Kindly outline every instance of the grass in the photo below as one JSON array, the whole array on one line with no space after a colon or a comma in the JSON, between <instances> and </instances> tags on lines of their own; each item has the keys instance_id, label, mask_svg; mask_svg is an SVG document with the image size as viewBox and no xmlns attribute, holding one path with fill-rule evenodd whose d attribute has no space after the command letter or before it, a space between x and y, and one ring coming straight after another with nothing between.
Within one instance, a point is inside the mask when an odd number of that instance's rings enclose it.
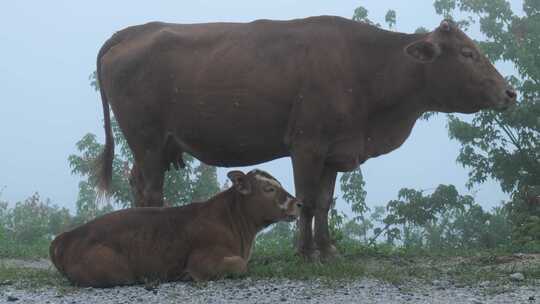
<instances>
[{"instance_id":1,"label":"grass","mask_svg":"<svg viewBox=\"0 0 540 304\"><path fill-rule=\"evenodd\" d=\"M11 266L3 264L0 264L0 285L13 285L18 288L24 288L28 289L47 286L68 287L68 282L54 269L39 269L23 267Z\"/></svg>"},{"instance_id":2,"label":"grass","mask_svg":"<svg viewBox=\"0 0 540 304\"><path fill-rule=\"evenodd\" d=\"M366 274L366 268L363 264L344 259L337 259L331 263L312 263L306 262L291 251L275 256L255 256L250 263L248 276L258 278L284 278L304 280L315 277L333 279L344 279L362 276Z\"/></svg>"},{"instance_id":3,"label":"grass","mask_svg":"<svg viewBox=\"0 0 540 304\"><path fill-rule=\"evenodd\" d=\"M271 241L263 240L257 244L249 266L249 276L259 278L281 278L298 279L321 278L332 280L341 279L345 280L366 277L382 280L394 284L400 284L407 281L414 280L430 283L434 280L448 279L465 285L473 285L483 281L508 282L510 273L517 272L523 273L528 280L540 280L540 261L536 260L534 264L523 267L508 267L513 263L503 262L498 257L511 257L511 253L507 250L503 249L484 251L475 250L447 251L429 252L425 250L406 250L389 246L369 247L363 246L357 243L345 242L339 245L340 257L328 263L307 263L295 255L291 240Z\"/></svg>"},{"instance_id":4,"label":"grass","mask_svg":"<svg viewBox=\"0 0 540 304\"><path fill-rule=\"evenodd\" d=\"M300 280L319 279L330 284L334 282L364 278L378 279L396 285L416 281L430 284L435 280L448 280L467 286L472 286L485 281L500 283L508 283L510 274L514 272L522 272L527 280L523 284L537 284L540 279L540 257L529 264L528 260L519 259L503 250L485 251L439 252L429 252L422 250L406 250L388 246L368 247L355 243L342 242L338 247L340 257L327 263L309 263L297 256L290 239L263 239L258 241L251 259L248 273L243 276L258 279L284 278ZM8 284L23 288L32 288L46 286L56 286L60 292L74 289L54 268L44 269L37 269L11 266L5 263L3 265L0 259L0 286ZM48 245L39 244L27 246L12 244L14 246L8 249L0 247L0 258L42 258L47 256Z\"/></svg>"},{"instance_id":5,"label":"grass","mask_svg":"<svg viewBox=\"0 0 540 304\"><path fill-rule=\"evenodd\" d=\"M359 247L357 248L349 248L348 251L341 251L341 256L327 263L312 263L306 262L295 254L293 248L288 248L280 253L275 255L262 255L257 250L254 254L249 266L249 276L257 278L283 278L304 280L314 278L321 278L328 281L339 280L349 280L367 277L381 280L394 284L399 284L413 277L426 280L432 276L432 273L438 272L428 267L422 266L414 262L400 254L392 254Z\"/></svg>"}]
</instances>

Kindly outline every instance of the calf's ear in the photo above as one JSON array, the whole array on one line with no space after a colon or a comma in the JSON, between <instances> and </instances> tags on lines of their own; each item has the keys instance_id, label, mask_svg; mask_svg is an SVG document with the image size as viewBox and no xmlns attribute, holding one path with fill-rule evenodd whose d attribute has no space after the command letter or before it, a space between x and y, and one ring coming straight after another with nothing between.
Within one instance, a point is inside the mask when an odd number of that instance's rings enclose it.
<instances>
[{"instance_id":1,"label":"calf's ear","mask_svg":"<svg viewBox=\"0 0 540 304\"><path fill-rule=\"evenodd\" d=\"M250 194L252 189L251 188L251 183L248 181L247 176L241 171L236 170L232 171L229 171L227 175L229 179L230 179L232 183L234 188L240 193L244 195Z\"/></svg>"},{"instance_id":2,"label":"calf's ear","mask_svg":"<svg viewBox=\"0 0 540 304\"><path fill-rule=\"evenodd\" d=\"M427 40L421 40L414 42L405 47L405 53L409 56L418 61L422 63L427 63L432 62L440 55L441 51L439 46L431 41Z\"/></svg>"}]
</instances>

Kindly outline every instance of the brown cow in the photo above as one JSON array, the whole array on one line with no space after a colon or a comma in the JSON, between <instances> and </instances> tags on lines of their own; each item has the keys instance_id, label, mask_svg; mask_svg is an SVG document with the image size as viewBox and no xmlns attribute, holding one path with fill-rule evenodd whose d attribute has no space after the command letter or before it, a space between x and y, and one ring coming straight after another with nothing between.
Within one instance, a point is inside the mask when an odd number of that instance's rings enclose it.
<instances>
[{"instance_id":1,"label":"brown cow","mask_svg":"<svg viewBox=\"0 0 540 304\"><path fill-rule=\"evenodd\" d=\"M242 273L246 271L256 233L271 224L281 220L290 221L295 220L299 214L301 203L283 189L278 181L264 171L254 170L245 175L240 170L227 173L233 184L231 188L202 203L193 203L187 206L166 208L153 207L126 209L107 214L57 237L50 246L50 257L56 268L72 282L77 285L84 286L105 287L130 284L151 280L168 281L193 279L197 281L210 279L233 273Z\"/></svg>"},{"instance_id":2,"label":"brown cow","mask_svg":"<svg viewBox=\"0 0 540 304\"><path fill-rule=\"evenodd\" d=\"M114 34L104 45L98 54L97 71L104 109L106 138L101 179L104 189L110 182L114 143L110 127L109 102L134 156L137 176L133 176L137 204L146 203L162 206L163 176L170 165L183 166L182 153L187 152L207 164L225 167L251 165L287 156L291 156L297 197L305 203L299 222L299 252L309 257L318 249L324 257L333 255L336 249L330 244L327 217L333 194L337 172L353 170L366 160L397 149L408 137L418 117L427 111L472 113L486 108L503 109L515 102L516 94L469 37L448 20L431 33L407 34L387 31L365 24L338 17L322 16L288 21L261 20L248 23L171 24L155 22L127 28ZM315 221L314 240L312 230L313 217Z\"/></svg>"}]
</instances>

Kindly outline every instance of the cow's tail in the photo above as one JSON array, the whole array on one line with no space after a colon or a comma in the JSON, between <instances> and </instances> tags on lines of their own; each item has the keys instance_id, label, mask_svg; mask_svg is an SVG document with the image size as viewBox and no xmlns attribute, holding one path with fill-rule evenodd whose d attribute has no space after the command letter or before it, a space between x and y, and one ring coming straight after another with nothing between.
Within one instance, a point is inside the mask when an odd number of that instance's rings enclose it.
<instances>
[{"instance_id":1,"label":"cow's tail","mask_svg":"<svg viewBox=\"0 0 540 304\"><path fill-rule=\"evenodd\" d=\"M53 264L61 274L65 275L65 272L62 259L64 251L63 245L66 241L62 241L65 239L65 235L66 234L62 233L54 239L50 246L49 251L49 253L50 259Z\"/></svg>"},{"instance_id":2,"label":"cow's tail","mask_svg":"<svg viewBox=\"0 0 540 304\"><path fill-rule=\"evenodd\" d=\"M97 57L97 62L96 79L100 92L102 103L104 119L105 139L105 146L98 160L96 168L97 185L100 194L108 195L111 189L112 175L112 167L114 155L114 139L111 124L109 103L108 102L104 87L102 81L102 74L101 67L102 57L115 45L121 42L121 31L112 36L109 40L107 40L100 50Z\"/></svg>"}]
</instances>

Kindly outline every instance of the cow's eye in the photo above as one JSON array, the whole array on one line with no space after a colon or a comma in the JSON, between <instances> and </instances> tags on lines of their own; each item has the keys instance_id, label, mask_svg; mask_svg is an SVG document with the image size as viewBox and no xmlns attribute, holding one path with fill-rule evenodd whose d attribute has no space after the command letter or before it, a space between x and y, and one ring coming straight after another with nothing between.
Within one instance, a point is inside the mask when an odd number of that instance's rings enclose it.
<instances>
[{"instance_id":1,"label":"cow's eye","mask_svg":"<svg viewBox=\"0 0 540 304\"><path fill-rule=\"evenodd\" d=\"M462 51L461 50L463 56L467 58L474 58L474 51L472 49L468 48L463 48Z\"/></svg>"}]
</instances>

